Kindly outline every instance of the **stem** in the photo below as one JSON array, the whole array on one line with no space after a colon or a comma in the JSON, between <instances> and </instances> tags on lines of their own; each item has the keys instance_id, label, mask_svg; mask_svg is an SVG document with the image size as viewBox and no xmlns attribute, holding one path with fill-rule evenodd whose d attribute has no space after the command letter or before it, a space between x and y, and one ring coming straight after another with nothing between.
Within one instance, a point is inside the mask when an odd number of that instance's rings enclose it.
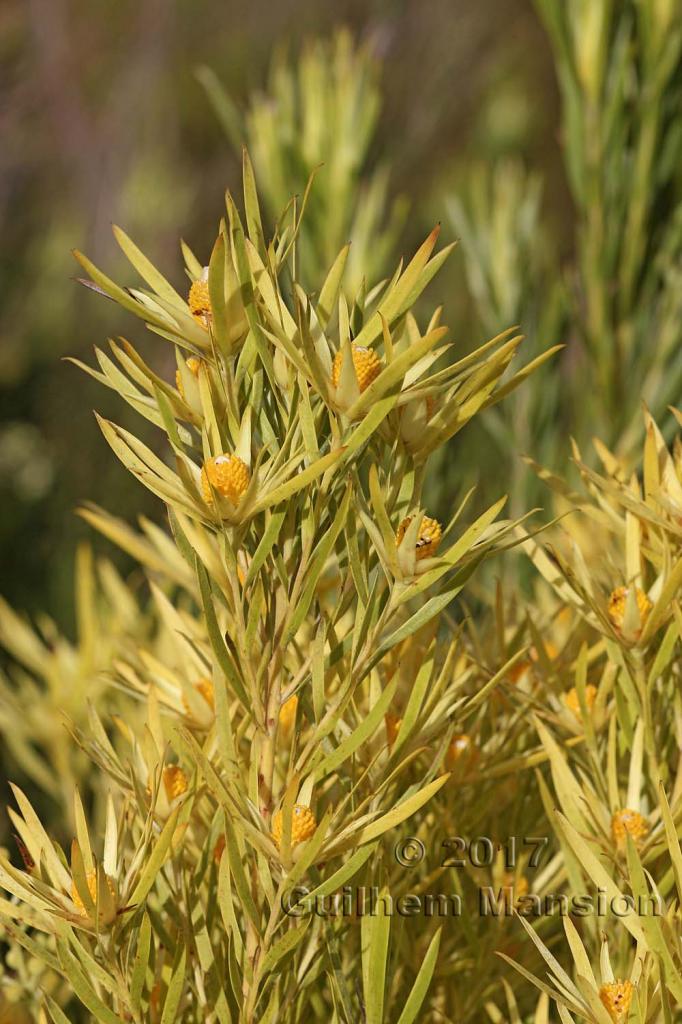
<instances>
[{"instance_id":1,"label":"stem","mask_svg":"<svg viewBox=\"0 0 682 1024\"><path fill-rule=\"evenodd\" d=\"M276 745L276 739L281 701L282 679L282 650L278 644L273 656L270 673L265 719L264 737L261 749L259 769L259 788L261 803L260 809L263 817L267 818L272 811L273 801L273 785L275 765Z\"/></svg>"},{"instance_id":2,"label":"stem","mask_svg":"<svg viewBox=\"0 0 682 1024\"><path fill-rule=\"evenodd\" d=\"M647 681L647 675L644 662L644 653L637 648L633 651L634 657L635 678L641 701L644 726L644 735L645 747L650 764L650 774L653 779L660 779L659 763L657 758L649 689Z\"/></svg>"}]
</instances>

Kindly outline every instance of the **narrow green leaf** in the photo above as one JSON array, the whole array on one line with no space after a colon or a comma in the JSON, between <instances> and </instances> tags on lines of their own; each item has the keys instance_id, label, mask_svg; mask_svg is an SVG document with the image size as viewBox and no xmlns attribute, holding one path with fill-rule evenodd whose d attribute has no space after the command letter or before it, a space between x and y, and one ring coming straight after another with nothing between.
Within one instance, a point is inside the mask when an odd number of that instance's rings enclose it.
<instances>
[{"instance_id":1,"label":"narrow green leaf","mask_svg":"<svg viewBox=\"0 0 682 1024\"><path fill-rule=\"evenodd\" d=\"M180 806L171 813L156 842L134 889L129 899L129 904L135 906L144 900L154 884L157 876L166 860L172 841L180 811Z\"/></svg>"},{"instance_id":2,"label":"narrow green leaf","mask_svg":"<svg viewBox=\"0 0 682 1024\"><path fill-rule=\"evenodd\" d=\"M432 979L437 961L440 943L441 929L439 928L433 937L426 952L416 979L400 1016L396 1024L413 1024L419 1013Z\"/></svg>"},{"instance_id":3,"label":"narrow green leaf","mask_svg":"<svg viewBox=\"0 0 682 1024\"><path fill-rule=\"evenodd\" d=\"M160 1024L172 1024L176 1020L185 982L186 962L186 949L181 940L175 955L173 969L164 1004Z\"/></svg>"}]
</instances>

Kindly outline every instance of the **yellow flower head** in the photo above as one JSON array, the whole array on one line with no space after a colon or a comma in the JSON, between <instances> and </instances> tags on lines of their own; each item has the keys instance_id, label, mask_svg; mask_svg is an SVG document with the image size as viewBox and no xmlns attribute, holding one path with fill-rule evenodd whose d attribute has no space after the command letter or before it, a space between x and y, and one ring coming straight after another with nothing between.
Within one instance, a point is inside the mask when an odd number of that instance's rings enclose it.
<instances>
[{"instance_id":1,"label":"yellow flower head","mask_svg":"<svg viewBox=\"0 0 682 1024\"><path fill-rule=\"evenodd\" d=\"M308 839L314 834L317 824L315 817L309 807L303 805L295 804L292 812L291 835L291 843L292 847ZM279 849L281 845L282 833L282 812L277 810L272 819L272 836Z\"/></svg>"},{"instance_id":2,"label":"yellow flower head","mask_svg":"<svg viewBox=\"0 0 682 1024\"><path fill-rule=\"evenodd\" d=\"M385 717L385 725L388 743L389 747L392 747L396 739L402 724L402 718L389 713Z\"/></svg>"},{"instance_id":3,"label":"yellow flower head","mask_svg":"<svg viewBox=\"0 0 682 1024\"><path fill-rule=\"evenodd\" d=\"M190 311L194 319L203 327L207 328L211 325L212 319L212 311L210 299L208 281L200 279L194 281L191 286L189 293L188 300Z\"/></svg>"},{"instance_id":4,"label":"yellow flower head","mask_svg":"<svg viewBox=\"0 0 682 1024\"><path fill-rule=\"evenodd\" d=\"M213 501L212 487L221 497L228 499L235 507L249 486L250 478L249 469L243 461L236 455L226 453L210 459L202 466L201 475L202 493L206 504L211 505Z\"/></svg>"},{"instance_id":5,"label":"yellow flower head","mask_svg":"<svg viewBox=\"0 0 682 1024\"><path fill-rule=\"evenodd\" d=\"M208 677L200 677L194 685L194 688L210 707L213 710L215 710L215 699L213 683ZM182 701L186 713L191 714L190 707L183 694Z\"/></svg>"},{"instance_id":6,"label":"yellow flower head","mask_svg":"<svg viewBox=\"0 0 682 1024\"><path fill-rule=\"evenodd\" d=\"M609 618L617 631L623 629L627 600L630 588L626 586L622 586L615 589L610 595L607 609ZM652 603L644 591L636 586L635 595L641 625L643 625L651 610Z\"/></svg>"},{"instance_id":7,"label":"yellow flower head","mask_svg":"<svg viewBox=\"0 0 682 1024\"><path fill-rule=\"evenodd\" d=\"M97 904L97 870L92 870L86 874L86 880L88 891L92 900L93 904ZM75 880L72 880L71 887L71 898L81 914L86 917L88 913L76 885ZM110 895L114 900L115 896L115 888L112 880L107 874L105 876Z\"/></svg>"},{"instance_id":8,"label":"yellow flower head","mask_svg":"<svg viewBox=\"0 0 682 1024\"><path fill-rule=\"evenodd\" d=\"M631 1004L634 988L629 980L612 982L602 985L599 991L599 997L609 1014L614 1024L622 1024L626 1018Z\"/></svg>"},{"instance_id":9,"label":"yellow flower head","mask_svg":"<svg viewBox=\"0 0 682 1024\"><path fill-rule=\"evenodd\" d=\"M293 726L296 715L298 703L298 695L293 695L281 706L279 717L279 724L285 732L289 732Z\"/></svg>"},{"instance_id":10,"label":"yellow flower head","mask_svg":"<svg viewBox=\"0 0 682 1024\"><path fill-rule=\"evenodd\" d=\"M630 809L621 809L612 816L611 829L613 838L619 848L625 847L627 833L631 836L637 845L645 838L649 831L649 825L646 819L638 811Z\"/></svg>"},{"instance_id":11,"label":"yellow flower head","mask_svg":"<svg viewBox=\"0 0 682 1024\"><path fill-rule=\"evenodd\" d=\"M197 378L202 361L195 357L191 357L186 360L186 366L194 377ZM175 378L176 382L176 387L184 401L186 397L181 371L180 370L176 370L176 374Z\"/></svg>"},{"instance_id":12,"label":"yellow flower head","mask_svg":"<svg viewBox=\"0 0 682 1024\"><path fill-rule=\"evenodd\" d=\"M177 765L166 765L163 770L163 782L168 800L171 801L177 798L187 791L188 785L187 777L182 769Z\"/></svg>"},{"instance_id":13,"label":"yellow flower head","mask_svg":"<svg viewBox=\"0 0 682 1024\"><path fill-rule=\"evenodd\" d=\"M416 559L420 560L435 555L442 536L442 530L440 524L437 520L424 516L422 519L416 543ZM400 545L411 522L413 517L407 517L400 524L396 533L396 545Z\"/></svg>"},{"instance_id":14,"label":"yellow flower head","mask_svg":"<svg viewBox=\"0 0 682 1024\"><path fill-rule=\"evenodd\" d=\"M577 689L574 687L564 695L564 702L567 708L581 721L581 709ZM591 684L587 684L585 688L585 702L587 709L591 711L595 702L597 691L597 687Z\"/></svg>"},{"instance_id":15,"label":"yellow flower head","mask_svg":"<svg viewBox=\"0 0 682 1024\"><path fill-rule=\"evenodd\" d=\"M364 392L380 373L382 368L382 362L372 349L352 344L351 349L353 364L357 378L360 392ZM343 349L335 355L332 368L331 379L334 388L338 387L343 363Z\"/></svg>"}]
</instances>

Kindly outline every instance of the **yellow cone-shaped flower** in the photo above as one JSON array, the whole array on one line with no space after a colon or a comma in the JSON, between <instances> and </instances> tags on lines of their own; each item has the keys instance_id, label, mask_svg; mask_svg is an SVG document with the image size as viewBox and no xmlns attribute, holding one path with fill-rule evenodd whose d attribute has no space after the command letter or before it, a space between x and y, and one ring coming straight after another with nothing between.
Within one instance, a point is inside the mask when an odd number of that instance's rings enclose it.
<instances>
[{"instance_id":1,"label":"yellow cone-shaped flower","mask_svg":"<svg viewBox=\"0 0 682 1024\"><path fill-rule=\"evenodd\" d=\"M372 349L352 344L351 348L352 358L360 392L364 392L380 373L382 368L382 362ZM332 385L336 388L339 384L343 362L343 349L336 354L333 362L331 376Z\"/></svg>"},{"instance_id":2,"label":"yellow cone-shaped flower","mask_svg":"<svg viewBox=\"0 0 682 1024\"><path fill-rule=\"evenodd\" d=\"M607 609L609 617L615 629L619 631L623 629L628 596L631 589L625 585L615 589L610 595ZM640 625L643 626L652 608L652 603L644 591L636 586L635 591L636 601L640 619Z\"/></svg>"},{"instance_id":3,"label":"yellow cone-shaped flower","mask_svg":"<svg viewBox=\"0 0 682 1024\"><path fill-rule=\"evenodd\" d=\"M420 560L435 555L442 536L442 528L437 520L424 516L421 522L416 543L416 559ZM400 545L412 520L411 516L404 519L400 524L396 533L396 545Z\"/></svg>"},{"instance_id":4,"label":"yellow cone-shaped flower","mask_svg":"<svg viewBox=\"0 0 682 1024\"><path fill-rule=\"evenodd\" d=\"M201 473L202 494L206 504L213 505L213 494L211 488L236 506L249 485L250 479L249 469L239 457L233 454L225 453L207 461L202 468Z\"/></svg>"},{"instance_id":5,"label":"yellow cone-shaped flower","mask_svg":"<svg viewBox=\"0 0 682 1024\"><path fill-rule=\"evenodd\" d=\"M168 800L171 801L177 798L187 791L188 785L187 777L182 769L177 765L166 765L163 770L163 783Z\"/></svg>"},{"instance_id":6,"label":"yellow cone-shaped flower","mask_svg":"<svg viewBox=\"0 0 682 1024\"><path fill-rule=\"evenodd\" d=\"M86 874L86 880L88 891L92 900L93 904L97 904L97 870L92 870ZM88 912L77 888L75 880L72 880L71 887L71 898L81 914L87 916ZM112 899L115 899L115 888L112 880L108 875L104 875Z\"/></svg>"},{"instance_id":7,"label":"yellow cone-shaped flower","mask_svg":"<svg viewBox=\"0 0 682 1024\"><path fill-rule=\"evenodd\" d=\"M622 1024L626 1020L633 996L634 987L628 979L624 981L616 981L605 984L599 989L599 998L609 1014L614 1024Z\"/></svg>"},{"instance_id":8,"label":"yellow cone-shaped flower","mask_svg":"<svg viewBox=\"0 0 682 1024\"><path fill-rule=\"evenodd\" d=\"M211 708L211 710L215 710L215 697L213 684L210 678L206 677L200 677L194 685L194 688L197 692ZM183 694L182 700L183 706L187 714L191 713L189 705Z\"/></svg>"},{"instance_id":9,"label":"yellow cone-shaped flower","mask_svg":"<svg viewBox=\"0 0 682 1024\"><path fill-rule=\"evenodd\" d=\"M291 835L291 843L292 847L308 839L314 834L317 824L315 817L309 807L303 805L295 804L292 812ZM272 819L272 836L278 848L281 848L282 832L282 812L277 810Z\"/></svg>"},{"instance_id":10,"label":"yellow cone-shaped flower","mask_svg":"<svg viewBox=\"0 0 682 1024\"><path fill-rule=\"evenodd\" d=\"M645 838L649 831L649 825L645 817L636 810L628 809L621 809L612 816L611 829L613 838L619 848L624 848L628 833L633 839L637 845Z\"/></svg>"},{"instance_id":11,"label":"yellow cone-shaped flower","mask_svg":"<svg viewBox=\"0 0 682 1024\"><path fill-rule=\"evenodd\" d=\"M208 328L212 321L212 311L210 299L208 281L203 279L200 279L193 282L190 289L188 299L188 304L193 318L202 326Z\"/></svg>"}]
</instances>

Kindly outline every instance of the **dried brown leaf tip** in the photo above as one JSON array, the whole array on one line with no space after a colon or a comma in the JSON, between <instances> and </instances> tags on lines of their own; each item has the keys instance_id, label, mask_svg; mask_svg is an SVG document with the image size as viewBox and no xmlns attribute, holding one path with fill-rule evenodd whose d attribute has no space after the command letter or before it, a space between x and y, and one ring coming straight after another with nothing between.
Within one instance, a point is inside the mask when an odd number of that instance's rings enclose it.
<instances>
[{"instance_id":1,"label":"dried brown leaf tip","mask_svg":"<svg viewBox=\"0 0 682 1024\"><path fill-rule=\"evenodd\" d=\"M387 741L389 748L393 746L396 740L402 724L402 718L394 714L389 713L385 717L385 724Z\"/></svg>"}]
</instances>

